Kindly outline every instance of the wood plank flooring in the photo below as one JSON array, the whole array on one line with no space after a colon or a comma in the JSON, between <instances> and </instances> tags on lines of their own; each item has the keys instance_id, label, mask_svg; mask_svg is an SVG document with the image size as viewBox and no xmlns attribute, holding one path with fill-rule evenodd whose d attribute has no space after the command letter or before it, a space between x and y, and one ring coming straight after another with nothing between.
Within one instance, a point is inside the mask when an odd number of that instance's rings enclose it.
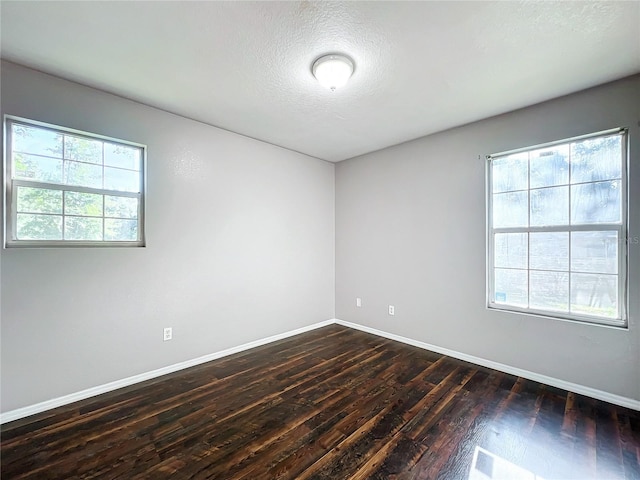
<instances>
[{"instance_id":1,"label":"wood plank flooring","mask_svg":"<svg viewBox=\"0 0 640 480\"><path fill-rule=\"evenodd\" d=\"M640 479L640 413L350 329L334 325L5 425L1 428L1 479L334 479L445 479L482 480L496 478L541 480L562 479Z\"/></svg>"}]
</instances>

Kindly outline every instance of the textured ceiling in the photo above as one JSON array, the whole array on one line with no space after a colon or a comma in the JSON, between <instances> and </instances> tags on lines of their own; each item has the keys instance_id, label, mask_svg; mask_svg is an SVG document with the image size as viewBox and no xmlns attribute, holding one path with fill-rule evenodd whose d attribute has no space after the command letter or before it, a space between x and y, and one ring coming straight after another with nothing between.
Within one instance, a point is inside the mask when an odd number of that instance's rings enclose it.
<instances>
[{"instance_id":1,"label":"textured ceiling","mask_svg":"<svg viewBox=\"0 0 640 480\"><path fill-rule=\"evenodd\" d=\"M1 57L245 135L331 161L337 161L640 72L640 2L547 2L525 1L499 2L190 2L25 2L1 1ZM353 58L357 67L349 85L333 93L320 87L309 71L314 58L328 52L344 52Z\"/></svg>"}]
</instances>

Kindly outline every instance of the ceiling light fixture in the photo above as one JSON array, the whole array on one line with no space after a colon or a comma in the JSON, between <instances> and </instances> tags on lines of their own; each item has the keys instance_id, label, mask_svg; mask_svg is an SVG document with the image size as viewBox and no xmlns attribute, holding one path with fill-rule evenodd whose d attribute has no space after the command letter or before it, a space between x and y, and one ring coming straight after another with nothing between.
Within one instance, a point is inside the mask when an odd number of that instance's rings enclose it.
<instances>
[{"instance_id":1,"label":"ceiling light fixture","mask_svg":"<svg viewBox=\"0 0 640 480\"><path fill-rule=\"evenodd\" d=\"M312 69L313 74L321 85L333 91L337 88L344 86L352 75L354 70L354 63L349 57L339 54L330 54L319 57L313 64Z\"/></svg>"}]
</instances>

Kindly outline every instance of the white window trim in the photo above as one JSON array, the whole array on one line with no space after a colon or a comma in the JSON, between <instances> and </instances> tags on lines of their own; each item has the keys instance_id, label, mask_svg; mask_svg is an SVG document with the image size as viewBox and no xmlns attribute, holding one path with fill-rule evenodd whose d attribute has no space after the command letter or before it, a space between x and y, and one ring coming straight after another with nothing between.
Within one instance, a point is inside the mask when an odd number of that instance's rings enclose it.
<instances>
[{"instance_id":1,"label":"white window trim","mask_svg":"<svg viewBox=\"0 0 640 480\"><path fill-rule=\"evenodd\" d=\"M622 328L628 329L628 224L629 220L628 209L629 198L628 179L629 163L630 159L629 150L628 128L617 128L512 150L486 155L485 167L486 171L486 281L486 305L488 309L520 314L584 323L600 326ZM622 147L625 157L622 163L621 198L622 221L620 225L608 224L568 225L545 227L534 227L494 228L492 214L492 159L518 153L570 143L576 141L619 133L622 137ZM619 246L618 255L618 300L620 317L614 319L605 317L520 307L494 302L494 259L493 234L498 233L551 232L595 231L608 231L617 230ZM527 264L527 272L530 271Z\"/></svg>"},{"instance_id":2,"label":"white window trim","mask_svg":"<svg viewBox=\"0 0 640 480\"><path fill-rule=\"evenodd\" d=\"M147 146L142 144L46 123L12 115L4 115L4 126L3 137L5 149L3 157L5 198L3 215L4 225L4 248L60 247L64 248L83 247L101 248L110 247L146 247L145 221ZM18 179L12 179L12 137L9 132L12 124L31 126L56 132L68 133L78 137L109 142L134 147L141 149L140 192L128 192L71 185L51 183ZM16 196L17 186L23 186L56 190L109 195L138 198L138 237L137 241L71 240L16 240Z\"/></svg>"}]
</instances>

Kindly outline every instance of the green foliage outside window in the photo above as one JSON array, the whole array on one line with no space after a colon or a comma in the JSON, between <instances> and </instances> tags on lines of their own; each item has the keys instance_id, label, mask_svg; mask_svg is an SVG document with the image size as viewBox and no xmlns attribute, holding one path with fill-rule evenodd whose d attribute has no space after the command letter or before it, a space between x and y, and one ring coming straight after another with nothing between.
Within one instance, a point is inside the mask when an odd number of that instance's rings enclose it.
<instances>
[{"instance_id":1,"label":"green foliage outside window","mask_svg":"<svg viewBox=\"0 0 640 480\"><path fill-rule=\"evenodd\" d=\"M94 242L109 241L137 242L139 238L139 208L142 195L142 148L47 128L10 121L11 146L10 159L14 193L12 209L14 225L13 240L70 240Z\"/></svg>"}]
</instances>

